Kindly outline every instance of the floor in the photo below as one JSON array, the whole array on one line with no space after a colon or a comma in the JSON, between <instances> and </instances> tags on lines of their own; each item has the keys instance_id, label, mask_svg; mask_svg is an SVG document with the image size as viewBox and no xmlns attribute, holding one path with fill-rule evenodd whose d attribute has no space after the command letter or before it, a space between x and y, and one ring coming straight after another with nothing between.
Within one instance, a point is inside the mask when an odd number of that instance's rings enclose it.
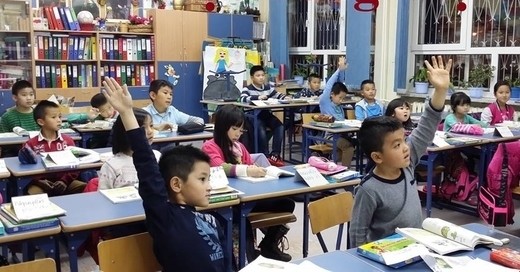
<instances>
[{"instance_id":1,"label":"floor","mask_svg":"<svg viewBox=\"0 0 520 272\"><path fill-rule=\"evenodd\" d=\"M290 230L287 236L289 243L289 248L286 252L292 256L293 260L303 258L302 254L303 220L303 203L297 203L295 213L298 219L296 222L290 224ZM441 218L459 225L476 222L477 223L484 223L480 218L447 209L443 209L433 208L432 213L432 217ZM79 272L85 272L98 271L95 262L86 252L85 255L79 258ZM323 236L329 250L334 250L336 241L337 228L333 228L323 232ZM311 256L323 253L320 245L315 235L309 232L309 256ZM67 253L62 245L61 250L61 267L63 272L70 272ZM516 236L520 236L520 225L517 224L497 229L507 232ZM515 222L520 222L520 202L515 200L516 211ZM341 249L346 249L346 232L344 235ZM261 233L258 231L259 235L258 239L261 240ZM194 143L195 146L200 146L200 143Z\"/></svg>"}]
</instances>

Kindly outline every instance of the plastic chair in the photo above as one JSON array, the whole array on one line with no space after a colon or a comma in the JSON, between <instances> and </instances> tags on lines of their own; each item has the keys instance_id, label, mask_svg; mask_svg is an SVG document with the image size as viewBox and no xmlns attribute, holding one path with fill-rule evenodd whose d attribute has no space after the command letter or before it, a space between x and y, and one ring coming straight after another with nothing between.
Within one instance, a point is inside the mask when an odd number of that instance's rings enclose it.
<instances>
[{"instance_id":1,"label":"plastic chair","mask_svg":"<svg viewBox=\"0 0 520 272\"><path fill-rule=\"evenodd\" d=\"M98 244L99 260L99 266L101 271L106 272L118 272L122 271L129 272L145 272L160 271L161 267L157 261L153 252L152 244L152 240L148 232L119 238L104 241Z\"/></svg>"},{"instance_id":2,"label":"plastic chair","mask_svg":"<svg viewBox=\"0 0 520 272\"><path fill-rule=\"evenodd\" d=\"M308 148L313 151L318 152L322 154L328 154L332 152L332 146L328 144L325 144L321 143L323 144L318 144L310 145ZM302 120L303 124L309 124L312 120L312 116L316 114L314 113L303 113L302 116Z\"/></svg>"},{"instance_id":3,"label":"plastic chair","mask_svg":"<svg viewBox=\"0 0 520 272\"><path fill-rule=\"evenodd\" d=\"M0 267L0 272L9 272L30 271L36 271L55 272L57 271L56 264L54 260L50 258L43 258L45 259L40 259L32 261L24 262L7 266Z\"/></svg>"},{"instance_id":4,"label":"plastic chair","mask_svg":"<svg viewBox=\"0 0 520 272\"><path fill-rule=\"evenodd\" d=\"M339 250L341 246L344 224L347 223L347 250L349 247L349 240L348 236L349 226L349 222L352 216L353 196L351 192L343 192L338 194L326 197L312 202L308 204L308 211L312 233L316 235L324 252L328 252L328 250L321 234L322 231L335 226L339 226L336 244L336 250Z\"/></svg>"}]
</instances>

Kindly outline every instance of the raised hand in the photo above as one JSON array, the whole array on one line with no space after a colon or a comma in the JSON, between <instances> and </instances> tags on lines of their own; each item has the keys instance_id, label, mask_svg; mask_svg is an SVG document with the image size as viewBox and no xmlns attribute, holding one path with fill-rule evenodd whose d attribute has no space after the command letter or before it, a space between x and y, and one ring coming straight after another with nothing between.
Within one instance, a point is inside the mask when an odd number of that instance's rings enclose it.
<instances>
[{"instance_id":1,"label":"raised hand","mask_svg":"<svg viewBox=\"0 0 520 272\"><path fill-rule=\"evenodd\" d=\"M443 90L447 91L450 83L450 73L452 65L452 61L450 58L445 66L441 56L432 56L431 61L432 61L431 65L426 59L424 62L427 68L427 74L429 82L433 85L436 91L443 91Z\"/></svg>"},{"instance_id":2,"label":"raised hand","mask_svg":"<svg viewBox=\"0 0 520 272\"><path fill-rule=\"evenodd\" d=\"M119 83L113 78L111 77L104 81L103 82L104 88L103 92L108 101L113 107L116 110L120 113L127 111L132 111L132 98L128 90L127 85L120 86Z\"/></svg>"},{"instance_id":3,"label":"raised hand","mask_svg":"<svg viewBox=\"0 0 520 272\"><path fill-rule=\"evenodd\" d=\"M338 63L338 70L345 70L349 67L348 66L347 62L346 57L341 56L340 58L339 56Z\"/></svg>"}]
</instances>

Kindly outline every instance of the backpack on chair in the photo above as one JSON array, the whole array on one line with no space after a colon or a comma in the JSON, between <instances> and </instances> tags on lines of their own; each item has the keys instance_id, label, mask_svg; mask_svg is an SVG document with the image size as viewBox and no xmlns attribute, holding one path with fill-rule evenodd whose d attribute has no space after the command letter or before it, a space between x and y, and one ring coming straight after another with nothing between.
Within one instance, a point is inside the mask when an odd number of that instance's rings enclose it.
<instances>
[{"instance_id":1,"label":"backpack on chair","mask_svg":"<svg viewBox=\"0 0 520 272\"><path fill-rule=\"evenodd\" d=\"M448 200L466 201L476 189L479 181L478 176L470 172L467 166L467 162L459 152L450 152L447 158L448 164L446 165L445 172L445 177L440 187L440 193L442 197Z\"/></svg>"}]
</instances>

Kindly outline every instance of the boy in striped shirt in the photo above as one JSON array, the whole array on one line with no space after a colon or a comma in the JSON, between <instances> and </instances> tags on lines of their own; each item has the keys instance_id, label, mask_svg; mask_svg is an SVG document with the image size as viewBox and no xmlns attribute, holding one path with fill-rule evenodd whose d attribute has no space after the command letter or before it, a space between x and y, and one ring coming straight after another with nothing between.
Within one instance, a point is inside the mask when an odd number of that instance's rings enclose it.
<instances>
[{"instance_id":1,"label":"boy in striped shirt","mask_svg":"<svg viewBox=\"0 0 520 272\"><path fill-rule=\"evenodd\" d=\"M259 136L259 151L266 155L271 165L278 166L283 166L284 164L283 160L280 156L284 134L284 127L280 120L269 110L262 110L258 116L260 128L258 128ZM283 100L287 96L278 92L268 84L265 84L265 72L263 66L257 65L250 68L250 74L252 83L244 88L241 94L240 101L244 103L250 103L254 100L266 100L270 98ZM269 154L268 139L266 133L266 127L270 128L273 136L272 152Z\"/></svg>"}]
</instances>

